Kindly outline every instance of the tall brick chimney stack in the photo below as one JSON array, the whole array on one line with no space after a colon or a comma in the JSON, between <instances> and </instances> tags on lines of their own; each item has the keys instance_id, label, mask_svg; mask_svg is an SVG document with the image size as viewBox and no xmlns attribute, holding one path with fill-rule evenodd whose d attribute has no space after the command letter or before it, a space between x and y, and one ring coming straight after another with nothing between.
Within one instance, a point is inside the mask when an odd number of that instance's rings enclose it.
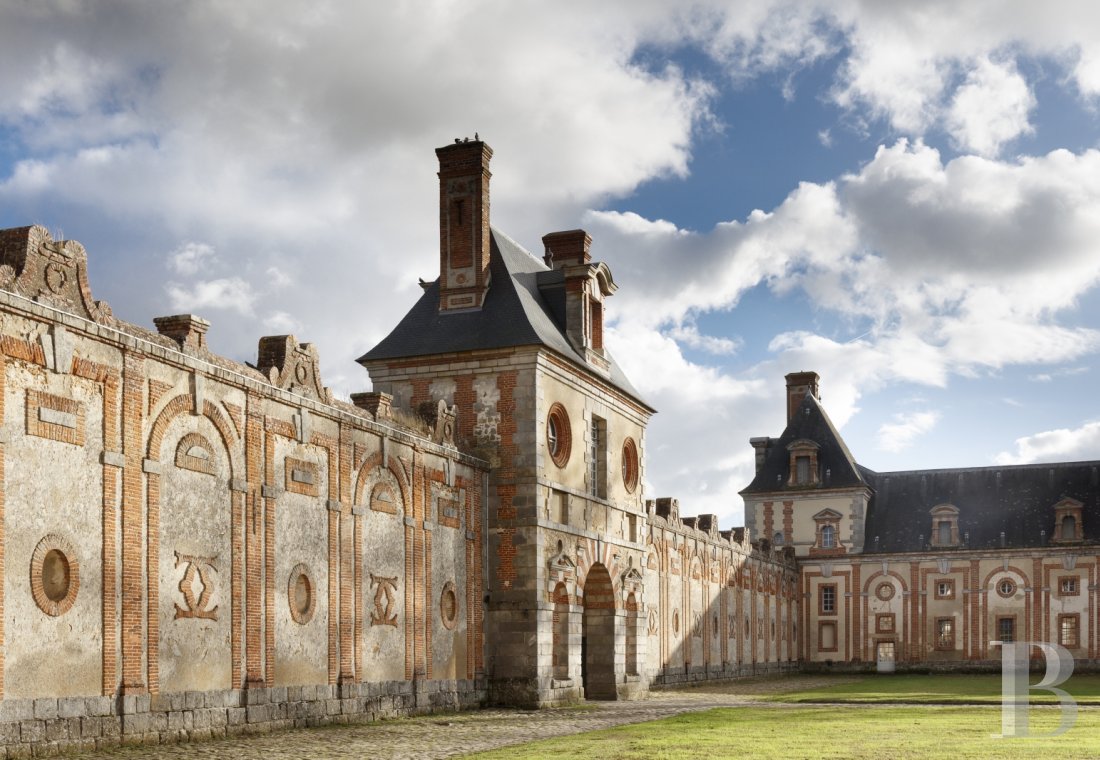
<instances>
[{"instance_id":1,"label":"tall brick chimney stack","mask_svg":"<svg viewBox=\"0 0 1100 760\"><path fill-rule=\"evenodd\" d=\"M464 139L435 150L439 161L440 199L440 313L479 309L482 305L489 286L490 225L489 165L493 150L475 136L474 140Z\"/></svg>"},{"instance_id":2,"label":"tall brick chimney stack","mask_svg":"<svg viewBox=\"0 0 1100 760\"><path fill-rule=\"evenodd\" d=\"M819 390L819 377L817 372L805 372L790 373L785 376L786 382L788 403L787 404L787 422L790 423L799 406L807 394L812 394L815 398L820 399Z\"/></svg>"},{"instance_id":3,"label":"tall brick chimney stack","mask_svg":"<svg viewBox=\"0 0 1100 760\"><path fill-rule=\"evenodd\" d=\"M568 265L587 264L591 261L590 251L592 239L583 229L553 232L543 236L542 240L545 248L544 260L547 266L553 269L561 269Z\"/></svg>"},{"instance_id":4,"label":"tall brick chimney stack","mask_svg":"<svg viewBox=\"0 0 1100 760\"><path fill-rule=\"evenodd\" d=\"M590 251L592 240L585 230L578 229L548 233L543 236L545 264L549 267L563 272L566 298L565 312L566 332L574 347L586 353L593 350L603 352L603 296L592 276Z\"/></svg>"}]
</instances>

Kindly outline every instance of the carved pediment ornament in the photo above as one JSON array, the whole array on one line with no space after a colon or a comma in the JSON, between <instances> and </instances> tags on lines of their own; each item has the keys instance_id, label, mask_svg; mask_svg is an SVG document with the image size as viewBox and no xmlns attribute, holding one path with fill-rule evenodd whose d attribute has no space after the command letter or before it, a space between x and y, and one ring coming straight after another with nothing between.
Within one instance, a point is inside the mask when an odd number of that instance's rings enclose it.
<instances>
[{"instance_id":1,"label":"carved pediment ornament","mask_svg":"<svg viewBox=\"0 0 1100 760\"><path fill-rule=\"evenodd\" d=\"M35 226L6 230L0 237L0 288L11 291L46 305L101 323L109 322L112 315L109 305L102 301L93 301L87 277L87 253L80 243L73 241L55 241L43 226Z\"/></svg>"},{"instance_id":2,"label":"carved pediment ornament","mask_svg":"<svg viewBox=\"0 0 1100 760\"><path fill-rule=\"evenodd\" d=\"M257 367L278 388L328 404L332 402L332 392L321 384L318 354L314 345L309 343L299 343L293 335L267 336L260 339Z\"/></svg>"}]
</instances>

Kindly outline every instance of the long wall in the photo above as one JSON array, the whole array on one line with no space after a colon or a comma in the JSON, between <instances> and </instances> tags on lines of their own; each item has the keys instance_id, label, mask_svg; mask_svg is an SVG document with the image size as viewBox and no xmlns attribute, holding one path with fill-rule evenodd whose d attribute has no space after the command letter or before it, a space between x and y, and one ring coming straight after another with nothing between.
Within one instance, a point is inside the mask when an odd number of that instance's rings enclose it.
<instances>
[{"instance_id":1,"label":"long wall","mask_svg":"<svg viewBox=\"0 0 1100 760\"><path fill-rule=\"evenodd\" d=\"M324 723L482 704L487 694L483 674L483 560L485 463L458 452L453 443L453 410L438 406L431 421L396 422L380 394L362 394L355 405L335 401L320 381L316 351L288 335L262 339L256 367L228 361L205 349L206 322L187 315L158 319L156 333L116 320L105 303L92 300L86 278L86 255L78 243L53 241L43 228L0 230L0 517L0 635L0 740L13 756L43 749L173 741L260 728Z\"/></svg>"}]
</instances>

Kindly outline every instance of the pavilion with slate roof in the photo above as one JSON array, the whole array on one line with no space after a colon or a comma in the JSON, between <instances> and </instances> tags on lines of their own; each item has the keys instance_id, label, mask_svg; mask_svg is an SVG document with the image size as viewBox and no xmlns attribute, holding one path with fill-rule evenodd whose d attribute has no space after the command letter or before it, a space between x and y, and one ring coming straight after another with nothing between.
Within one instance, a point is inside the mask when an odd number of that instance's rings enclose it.
<instances>
[{"instance_id":1,"label":"pavilion with slate roof","mask_svg":"<svg viewBox=\"0 0 1100 760\"><path fill-rule=\"evenodd\" d=\"M781 436L750 439L756 454L756 476L744 491L747 528L773 547L787 547L799 558L802 599L802 650L805 661L870 664L888 670L897 667L969 667L997 660L1000 652L989 641L1040 641L1061 644L1077 659L1097 659L1097 555L1100 550L1100 461L877 473L857 463L820 404L816 372L787 374L788 423Z\"/></svg>"}]
</instances>

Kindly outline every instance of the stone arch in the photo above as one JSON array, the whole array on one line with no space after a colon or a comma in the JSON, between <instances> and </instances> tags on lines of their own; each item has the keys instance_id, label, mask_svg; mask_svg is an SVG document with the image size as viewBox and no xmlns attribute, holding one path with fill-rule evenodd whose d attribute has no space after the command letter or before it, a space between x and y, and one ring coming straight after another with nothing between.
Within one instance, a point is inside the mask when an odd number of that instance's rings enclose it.
<instances>
[{"instance_id":1,"label":"stone arch","mask_svg":"<svg viewBox=\"0 0 1100 760\"><path fill-rule=\"evenodd\" d=\"M881 578L888 576L896 580L899 584L903 594L908 593L908 586L902 575L894 571L884 572L880 570L870 575L864 583L863 590L865 594L873 594L872 583Z\"/></svg>"},{"instance_id":2,"label":"stone arch","mask_svg":"<svg viewBox=\"0 0 1100 760\"><path fill-rule=\"evenodd\" d=\"M565 680L570 677L569 656L570 596L565 582L558 582L553 594L552 649L552 669L554 679Z\"/></svg>"},{"instance_id":3,"label":"stone arch","mask_svg":"<svg viewBox=\"0 0 1100 760\"><path fill-rule=\"evenodd\" d=\"M611 576L606 566L598 561L590 566L584 585L584 605L582 621L582 679L585 697L589 699L613 699L617 698L616 675L622 668L621 656L616 662L616 651L622 651L616 645L619 634L617 623L616 596Z\"/></svg>"},{"instance_id":4,"label":"stone arch","mask_svg":"<svg viewBox=\"0 0 1100 760\"><path fill-rule=\"evenodd\" d=\"M173 423L196 412L195 396L183 393L166 402L151 426L146 446L146 459L155 465L146 466L148 557L159 566L147 578L147 683L150 693L160 693L162 669L168 690L191 690L216 684L223 688L234 688L241 671L241 649L239 640L232 640L231 631L239 630L241 609L233 600L239 598L242 549L239 544L244 504L244 487L236 480L243 471L239 439L225 414L212 401L204 400L194 422L187 424L178 441L167 436ZM194 466L164 467L164 463L174 463L181 452L186 459L193 448L202 448L210 457L189 462ZM206 477L219 470L222 451L229 478L200 487L193 477ZM204 594L193 594L197 578Z\"/></svg>"},{"instance_id":5,"label":"stone arch","mask_svg":"<svg viewBox=\"0 0 1100 760\"><path fill-rule=\"evenodd\" d=\"M638 644L638 634L641 623L641 614L640 603L635 593L631 591L627 596L625 603L627 618L625 629L625 670L628 675L638 675L640 663Z\"/></svg>"},{"instance_id":6,"label":"stone arch","mask_svg":"<svg viewBox=\"0 0 1100 760\"><path fill-rule=\"evenodd\" d=\"M169 426L178 416L194 409L194 397L189 394L182 394L174 398L165 405L151 427L147 443L146 455L149 460L162 461L162 448L165 434ZM213 402L206 400L203 405L202 416L210 420L218 432L226 453L229 465L231 479L236 478L241 469L239 458L240 454L234 445L237 441L237 437L225 416Z\"/></svg>"},{"instance_id":7,"label":"stone arch","mask_svg":"<svg viewBox=\"0 0 1100 760\"><path fill-rule=\"evenodd\" d=\"M1015 573L1018 576L1023 586L1030 585L1029 575L1025 571L1014 565L1008 565L1008 566L995 569L986 574L982 582L982 588L989 588L995 576Z\"/></svg>"},{"instance_id":8,"label":"stone arch","mask_svg":"<svg viewBox=\"0 0 1100 760\"><path fill-rule=\"evenodd\" d=\"M411 490L404 473L403 469L393 457L389 457L388 465L383 465L381 455L377 454L367 458L358 471L354 496L354 503L371 507L365 499L371 499L378 485L388 485L399 499L402 513L407 513Z\"/></svg>"}]
</instances>

